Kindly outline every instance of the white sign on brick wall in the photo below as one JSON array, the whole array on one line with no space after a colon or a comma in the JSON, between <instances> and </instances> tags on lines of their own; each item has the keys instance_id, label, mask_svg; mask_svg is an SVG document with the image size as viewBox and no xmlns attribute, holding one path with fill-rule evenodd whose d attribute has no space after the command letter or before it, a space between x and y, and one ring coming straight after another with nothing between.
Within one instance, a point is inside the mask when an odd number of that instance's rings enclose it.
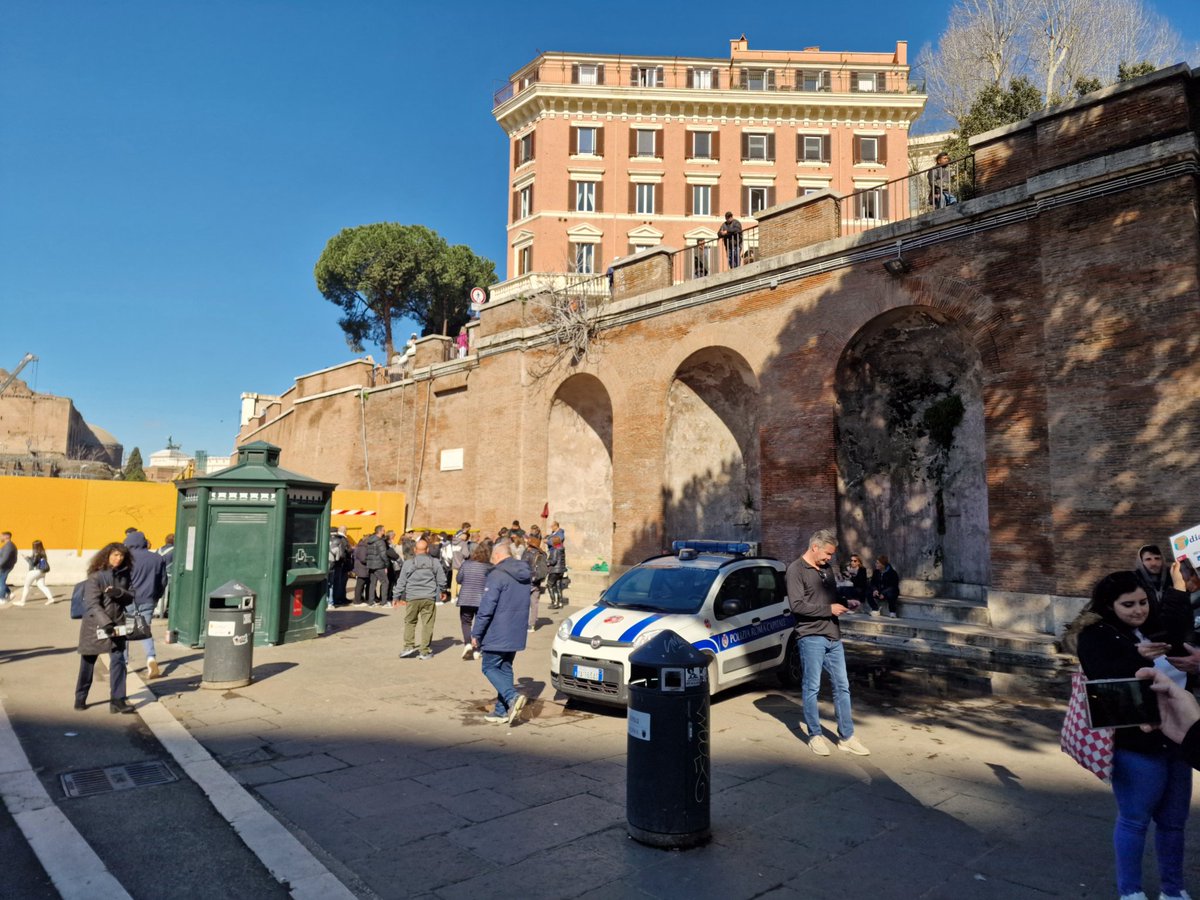
<instances>
[{"instance_id":1,"label":"white sign on brick wall","mask_svg":"<svg viewBox=\"0 0 1200 900\"><path fill-rule=\"evenodd\" d=\"M441 451L440 458L440 470L445 471L463 470L464 466L464 452L463 448L455 448Z\"/></svg>"}]
</instances>

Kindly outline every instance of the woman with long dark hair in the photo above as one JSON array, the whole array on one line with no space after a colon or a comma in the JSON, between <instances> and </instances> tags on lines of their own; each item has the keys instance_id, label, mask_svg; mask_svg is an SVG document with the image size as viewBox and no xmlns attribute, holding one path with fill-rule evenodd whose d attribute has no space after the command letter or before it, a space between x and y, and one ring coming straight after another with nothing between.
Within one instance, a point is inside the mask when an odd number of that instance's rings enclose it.
<instances>
[{"instance_id":1,"label":"woman with long dark hair","mask_svg":"<svg viewBox=\"0 0 1200 900\"><path fill-rule=\"evenodd\" d=\"M109 656L110 686L110 713L131 713L135 709L126 701L126 638L115 634L115 628L125 622L126 606L134 602L134 595L129 589L130 558L128 548L122 543L110 543L98 552L89 563L83 594L85 606L78 644L80 666L75 693L75 710L86 709L87 696L93 681L95 664L99 654L107 652Z\"/></svg>"},{"instance_id":2,"label":"woman with long dark hair","mask_svg":"<svg viewBox=\"0 0 1200 900\"><path fill-rule=\"evenodd\" d=\"M43 543L39 540L33 540L31 552L26 558L28 569L20 599L13 604L19 606L24 606L31 588L36 586L47 599L47 605L54 603L55 599L47 587L45 581L45 576L49 571L49 561Z\"/></svg>"},{"instance_id":3,"label":"woman with long dark hair","mask_svg":"<svg viewBox=\"0 0 1200 900\"><path fill-rule=\"evenodd\" d=\"M1141 867L1147 830L1152 820L1155 825L1155 844L1162 900L1178 900L1187 896L1183 882L1184 833L1190 805L1192 773L1176 746L1159 731L1144 732L1137 728L1116 729L1112 784L1118 812L1113 836L1116 859L1117 887L1122 900L1143 900ZM1182 687L1188 677L1166 660L1170 647L1181 644L1187 635L1175 633L1170 607L1187 602L1186 594L1165 594L1161 604L1152 602L1132 571L1109 573L1096 584L1090 602L1071 629L1083 671L1089 680L1133 677L1139 669L1152 666ZM1176 568L1177 589L1183 587Z\"/></svg>"}]
</instances>

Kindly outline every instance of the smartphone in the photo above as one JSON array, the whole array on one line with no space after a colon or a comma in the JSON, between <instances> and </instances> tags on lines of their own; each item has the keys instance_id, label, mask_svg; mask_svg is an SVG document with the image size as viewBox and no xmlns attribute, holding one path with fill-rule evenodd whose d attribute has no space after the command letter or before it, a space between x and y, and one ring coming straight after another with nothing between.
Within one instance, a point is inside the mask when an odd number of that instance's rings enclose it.
<instances>
[{"instance_id":1,"label":"smartphone","mask_svg":"<svg viewBox=\"0 0 1200 900\"><path fill-rule=\"evenodd\" d=\"M1151 687L1152 681L1148 679L1129 678L1089 680L1085 685L1090 724L1092 728L1116 728L1140 726L1144 724L1157 725L1161 723L1157 697Z\"/></svg>"}]
</instances>

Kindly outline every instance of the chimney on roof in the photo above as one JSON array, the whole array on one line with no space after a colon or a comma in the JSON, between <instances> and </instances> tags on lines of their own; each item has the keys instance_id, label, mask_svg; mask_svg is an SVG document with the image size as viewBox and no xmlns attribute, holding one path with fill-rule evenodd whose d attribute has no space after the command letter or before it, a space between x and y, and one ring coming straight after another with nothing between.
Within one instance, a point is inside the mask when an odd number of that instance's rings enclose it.
<instances>
[{"instance_id":1,"label":"chimney on roof","mask_svg":"<svg viewBox=\"0 0 1200 900\"><path fill-rule=\"evenodd\" d=\"M730 52L731 58L737 51L744 51L748 50L748 41L744 32L739 39L730 39Z\"/></svg>"}]
</instances>

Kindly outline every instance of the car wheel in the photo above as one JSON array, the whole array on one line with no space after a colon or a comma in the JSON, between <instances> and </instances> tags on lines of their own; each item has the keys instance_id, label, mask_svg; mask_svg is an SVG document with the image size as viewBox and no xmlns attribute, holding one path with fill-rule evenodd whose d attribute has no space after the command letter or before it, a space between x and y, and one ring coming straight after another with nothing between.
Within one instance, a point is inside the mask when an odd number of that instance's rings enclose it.
<instances>
[{"instance_id":1,"label":"car wheel","mask_svg":"<svg viewBox=\"0 0 1200 900\"><path fill-rule=\"evenodd\" d=\"M780 683L786 687L796 687L800 685L802 680L802 669L797 640L793 634L788 637L788 645L783 660L777 668L777 673Z\"/></svg>"}]
</instances>

